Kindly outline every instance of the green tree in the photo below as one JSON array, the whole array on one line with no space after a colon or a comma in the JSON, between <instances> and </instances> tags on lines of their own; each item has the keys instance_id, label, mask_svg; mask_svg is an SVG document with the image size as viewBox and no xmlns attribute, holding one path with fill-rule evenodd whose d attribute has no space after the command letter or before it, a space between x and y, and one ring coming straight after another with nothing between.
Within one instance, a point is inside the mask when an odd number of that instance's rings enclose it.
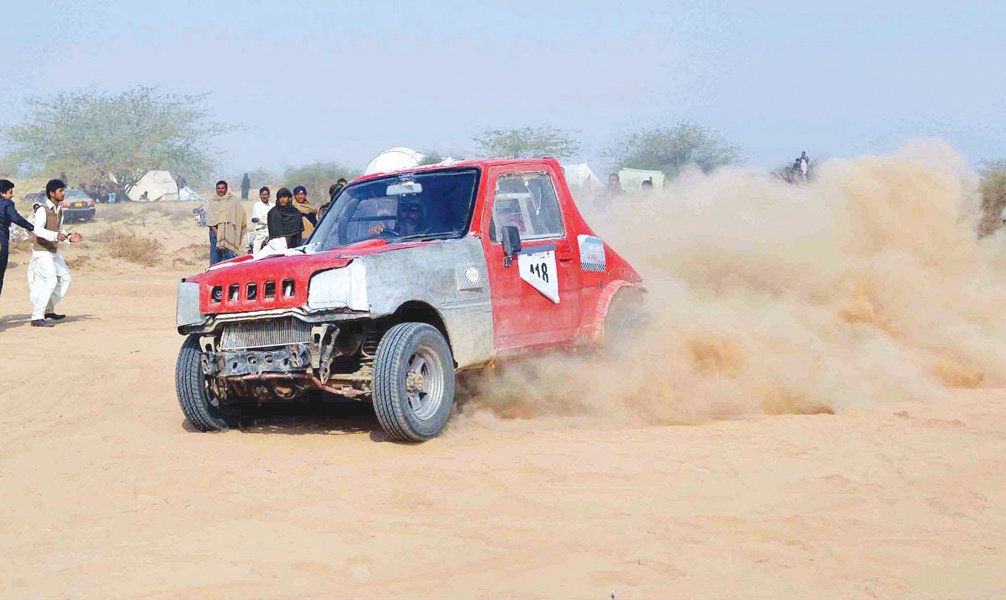
<instances>
[{"instance_id":1,"label":"green tree","mask_svg":"<svg viewBox=\"0 0 1006 600\"><path fill-rule=\"evenodd\" d=\"M0 155L0 177L17 177L26 173L21 167L11 154Z\"/></svg>"},{"instance_id":2,"label":"green tree","mask_svg":"<svg viewBox=\"0 0 1006 600\"><path fill-rule=\"evenodd\" d=\"M302 185L307 188L309 199L316 207L329 201L328 190L341 176L351 181L361 173L337 163L329 163L317 162L312 164L287 169L284 174L284 185L292 190L295 186Z\"/></svg>"},{"instance_id":3,"label":"green tree","mask_svg":"<svg viewBox=\"0 0 1006 600\"><path fill-rule=\"evenodd\" d=\"M527 127L515 129L487 129L473 139L484 156L508 158L549 157L566 158L575 154L580 150L580 145L564 131L548 127Z\"/></svg>"},{"instance_id":4,"label":"green tree","mask_svg":"<svg viewBox=\"0 0 1006 600\"><path fill-rule=\"evenodd\" d=\"M604 153L619 167L659 170L670 178L677 176L684 167L692 165L707 173L718 167L738 163L740 158L738 149L727 144L719 134L693 123L683 122L670 127L657 127L638 131L620 140Z\"/></svg>"},{"instance_id":5,"label":"green tree","mask_svg":"<svg viewBox=\"0 0 1006 600\"><path fill-rule=\"evenodd\" d=\"M40 168L51 174L66 174L71 186L81 182L94 191L115 190L125 193L150 169L165 169L194 181L212 171L214 163L211 144L215 137L233 128L213 121L211 113L203 106L206 95L178 95L161 93L155 88L141 86L115 95L90 92L64 93L48 98L36 98L28 101L29 115L24 123L5 128L2 132L12 149L11 158L20 168Z\"/></svg>"},{"instance_id":6,"label":"green tree","mask_svg":"<svg viewBox=\"0 0 1006 600\"><path fill-rule=\"evenodd\" d=\"M445 157L439 152L435 150L431 150L423 152L423 159L419 163L420 166L433 165L437 164L445 160Z\"/></svg>"}]
</instances>

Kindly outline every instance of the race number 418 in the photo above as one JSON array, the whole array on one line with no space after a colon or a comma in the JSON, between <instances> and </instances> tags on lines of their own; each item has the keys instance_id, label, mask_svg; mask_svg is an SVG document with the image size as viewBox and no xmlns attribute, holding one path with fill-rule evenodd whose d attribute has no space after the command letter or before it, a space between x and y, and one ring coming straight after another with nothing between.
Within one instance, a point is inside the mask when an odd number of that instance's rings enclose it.
<instances>
[{"instance_id":1,"label":"race number 418","mask_svg":"<svg viewBox=\"0 0 1006 600\"><path fill-rule=\"evenodd\" d=\"M521 279L527 283L554 303L560 303L558 287L555 251L554 249L540 252L518 254L518 265Z\"/></svg>"}]
</instances>

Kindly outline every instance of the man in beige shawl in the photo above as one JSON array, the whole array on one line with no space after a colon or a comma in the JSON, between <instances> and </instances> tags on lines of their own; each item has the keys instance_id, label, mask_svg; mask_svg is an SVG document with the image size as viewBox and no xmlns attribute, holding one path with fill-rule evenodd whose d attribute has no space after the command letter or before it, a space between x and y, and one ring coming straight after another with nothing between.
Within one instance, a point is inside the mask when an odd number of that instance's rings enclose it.
<instances>
[{"instance_id":1,"label":"man in beige shawl","mask_svg":"<svg viewBox=\"0 0 1006 600\"><path fill-rule=\"evenodd\" d=\"M303 186L296 186L294 189L294 206L303 214L304 229L302 234L304 241L309 238L317 224L317 208L313 206L308 202L307 195L307 189Z\"/></svg>"},{"instance_id":2,"label":"man in beige shawl","mask_svg":"<svg viewBox=\"0 0 1006 600\"><path fill-rule=\"evenodd\" d=\"M209 229L210 247L210 265L236 257L243 250L247 233L247 216L239 200L229 192L227 183L221 180L216 183L216 197L209 202L207 213L207 225Z\"/></svg>"}]
</instances>

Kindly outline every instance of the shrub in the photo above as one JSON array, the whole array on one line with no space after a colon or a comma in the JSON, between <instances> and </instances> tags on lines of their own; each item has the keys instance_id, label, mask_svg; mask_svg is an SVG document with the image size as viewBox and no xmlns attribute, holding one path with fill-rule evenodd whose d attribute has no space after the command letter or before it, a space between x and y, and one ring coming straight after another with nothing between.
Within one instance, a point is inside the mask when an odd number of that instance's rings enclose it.
<instances>
[{"instance_id":1,"label":"shrub","mask_svg":"<svg viewBox=\"0 0 1006 600\"><path fill-rule=\"evenodd\" d=\"M94 237L111 238L106 243L106 250L111 257L125 260L148 268L158 264L164 252L164 246L158 240L138 236L134 233L118 232L109 229L99 233Z\"/></svg>"}]
</instances>

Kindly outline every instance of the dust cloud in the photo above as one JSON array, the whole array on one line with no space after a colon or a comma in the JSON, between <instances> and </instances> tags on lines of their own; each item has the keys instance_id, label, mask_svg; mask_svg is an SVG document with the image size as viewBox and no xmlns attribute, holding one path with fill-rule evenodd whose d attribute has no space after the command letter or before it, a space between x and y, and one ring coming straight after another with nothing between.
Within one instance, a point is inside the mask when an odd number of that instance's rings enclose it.
<instances>
[{"instance_id":1,"label":"dust cloud","mask_svg":"<svg viewBox=\"0 0 1006 600\"><path fill-rule=\"evenodd\" d=\"M477 425L496 426L552 417L652 424L692 423L757 414L834 412L912 399L945 400L951 388L1004 385L1006 378L1006 250L995 236L978 241L975 231L979 215L978 179L959 155L941 141L907 145L892 155L829 161L819 166L811 184L792 187L761 173L728 169L709 175L686 173L660 194L624 196L613 215L587 215L595 230L645 276L648 329L637 345L616 361L602 356L556 356L495 369L462 406L455 428Z\"/></svg>"}]
</instances>

